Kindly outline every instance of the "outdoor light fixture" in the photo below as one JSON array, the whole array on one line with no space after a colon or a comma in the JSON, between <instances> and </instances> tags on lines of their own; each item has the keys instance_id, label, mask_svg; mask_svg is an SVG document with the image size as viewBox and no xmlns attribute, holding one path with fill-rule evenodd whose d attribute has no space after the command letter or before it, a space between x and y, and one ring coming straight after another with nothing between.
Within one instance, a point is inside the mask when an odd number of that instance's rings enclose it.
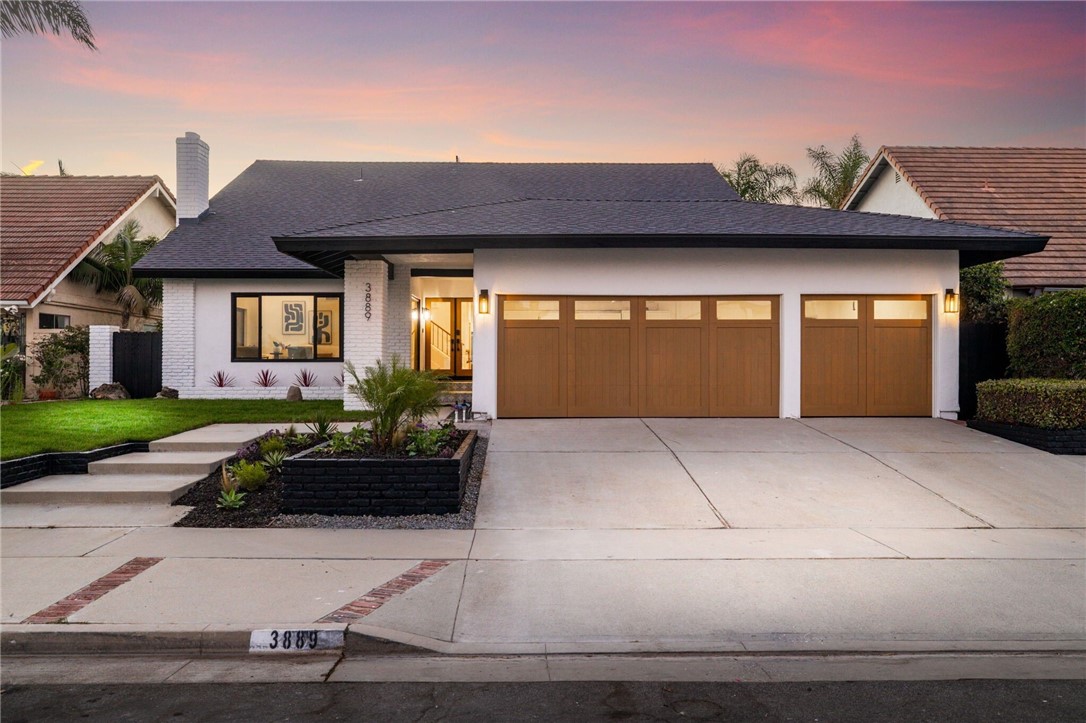
<instances>
[{"instance_id":1,"label":"outdoor light fixture","mask_svg":"<svg viewBox=\"0 0 1086 723\"><path fill-rule=\"evenodd\" d=\"M480 315L490 314L489 303L489 293L487 289L483 289L479 291L478 304L478 311Z\"/></svg>"},{"instance_id":2,"label":"outdoor light fixture","mask_svg":"<svg viewBox=\"0 0 1086 723\"><path fill-rule=\"evenodd\" d=\"M959 312L959 296L953 289L949 288L945 290L944 303L944 312L950 314L955 314Z\"/></svg>"},{"instance_id":3,"label":"outdoor light fixture","mask_svg":"<svg viewBox=\"0 0 1086 723\"><path fill-rule=\"evenodd\" d=\"M428 323L431 318L431 312L429 308L427 308L422 310L421 317L424 323Z\"/></svg>"},{"instance_id":4,"label":"outdoor light fixture","mask_svg":"<svg viewBox=\"0 0 1086 723\"><path fill-rule=\"evenodd\" d=\"M412 323L417 323L419 318L419 311L416 309L412 309L410 313Z\"/></svg>"}]
</instances>

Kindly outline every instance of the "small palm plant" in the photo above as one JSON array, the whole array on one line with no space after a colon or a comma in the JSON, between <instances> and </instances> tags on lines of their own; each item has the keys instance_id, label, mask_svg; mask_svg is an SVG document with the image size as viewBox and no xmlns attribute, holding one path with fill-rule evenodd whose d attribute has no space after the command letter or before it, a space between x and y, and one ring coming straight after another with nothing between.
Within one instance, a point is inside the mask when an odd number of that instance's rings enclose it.
<instances>
[{"instance_id":1,"label":"small palm plant","mask_svg":"<svg viewBox=\"0 0 1086 723\"><path fill-rule=\"evenodd\" d=\"M440 376L431 371L419 371L403 364L399 357L393 356L388 363L378 360L374 366L365 368L364 376L360 377L352 363L348 361L344 366L345 372L353 381L348 387L348 391L359 399L365 408L363 418L369 421L372 443L376 452L387 454L403 441L408 427L439 408L439 399L444 390L444 383Z\"/></svg>"}]
</instances>

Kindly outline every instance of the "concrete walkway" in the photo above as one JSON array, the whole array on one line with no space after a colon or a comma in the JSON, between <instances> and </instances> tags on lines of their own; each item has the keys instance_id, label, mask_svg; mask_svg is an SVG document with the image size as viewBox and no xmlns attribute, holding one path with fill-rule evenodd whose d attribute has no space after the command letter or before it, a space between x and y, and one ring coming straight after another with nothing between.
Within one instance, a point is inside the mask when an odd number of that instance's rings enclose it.
<instances>
[{"instance_id":1,"label":"concrete walkway","mask_svg":"<svg viewBox=\"0 0 1086 723\"><path fill-rule=\"evenodd\" d=\"M1076 655L1086 651L1086 460L1049 455L939 420L559 420L494 422L475 531L205 530L144 525L99 515L81 526L34 529L5 500L1 536L4 652L52 652L78 646L145 652L139 645L207 651L245 650L251 629L316 627L400 642L443 653L498 655L762 654L975 651ZM66 611L74 598L82 604L63 616L68 626L20 622L50 609ZM140 559L136 574L114 572ZM141 644L121 633L144 633ZM68 509L65 524L79 524Z\"/></svg>"}]
</instances>

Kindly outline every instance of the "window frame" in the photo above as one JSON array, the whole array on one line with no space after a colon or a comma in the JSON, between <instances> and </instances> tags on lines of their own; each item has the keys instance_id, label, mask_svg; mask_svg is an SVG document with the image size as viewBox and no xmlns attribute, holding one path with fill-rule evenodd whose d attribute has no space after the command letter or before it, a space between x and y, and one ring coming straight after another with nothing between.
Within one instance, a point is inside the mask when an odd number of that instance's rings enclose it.
<instances>
[{"instance_id":1,"label":"window frame","mask_svg":"<svg viewBox=\"0 0 1086 723\"><path fill-rule=\"evenodd\" d=\"M230 363L292 363L296 364L319 363L342 363L344 359L345 330L344 325L344 292L322 292L302 291L298 292L280 291L271 291L267 292L232 292L229 313L231 329L230 334ZM257 340L258 348L263 347L263 307L262 298L268 296L309 296L313 301L311 320L312 336L309 343L315 353L312 359L265 359L258 355L256 358L238 358L237 353L237 299L242 298L254 298L258 300ZM339 324L340 332L339 355L335 357L316 358L317 298L334 298L339 300Z\"/></svg>"},{"instance_id":2,"label":"window frame","mask_svg":"<svg viewBox=\"0 0 1086 723\"><path fill-rule=\"evenodd\" d=\"M55 331L62 330L71 326L71 316L49 312L39 312L38 317L38 329L41 330ZM44 326L42 322L45 317L50 317L54 322L52 326ZM57 326L55 319L64 319L65 321L64 326Z\"/></svg>"}]
</instances>

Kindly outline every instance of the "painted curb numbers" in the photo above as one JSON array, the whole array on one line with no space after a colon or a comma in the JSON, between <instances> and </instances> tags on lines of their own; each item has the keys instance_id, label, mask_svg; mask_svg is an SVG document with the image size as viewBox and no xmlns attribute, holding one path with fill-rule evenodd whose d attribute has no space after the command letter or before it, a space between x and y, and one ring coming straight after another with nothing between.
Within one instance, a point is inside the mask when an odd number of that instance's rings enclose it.
<instances>
[{"instance_id":1,"label":"painted curb numbers","mask_svg":"<svg viewBox=\"0 0 1086 723\"><path fill-rule=\"evenodd\" d=\"M300 653L341 649L344 644L344 634L342 630L290 629L272 629L268 630L255 630L251 632L249 651L254 652L287 653Z\"/></svg>"}]
</instances>

